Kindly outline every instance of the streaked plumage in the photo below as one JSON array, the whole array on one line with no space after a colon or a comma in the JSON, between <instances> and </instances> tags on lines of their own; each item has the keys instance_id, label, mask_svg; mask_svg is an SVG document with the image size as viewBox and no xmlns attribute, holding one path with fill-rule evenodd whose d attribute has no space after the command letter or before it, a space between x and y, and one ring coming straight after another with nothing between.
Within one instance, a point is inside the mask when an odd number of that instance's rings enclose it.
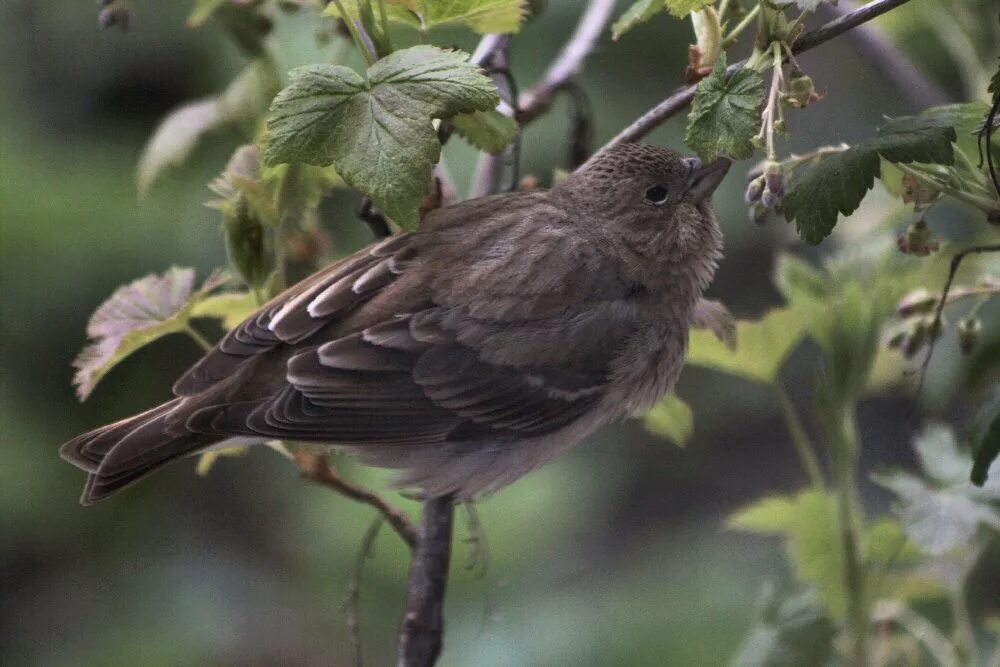
<instances>
[{"instance_id":1,"label":"streaked plumage","mask_svg":"<svg viewBox=\"0 0 1000 667\"><path fill-rule=\"evenodd\" d=\"M419 232L399 235L349 256L282 293L233 330L174 384L176 399L147 413L87 433L62 446L62 456L90 473L82 502L94 503L166 463L232 437L326 442L351 449L372 464L401 469L400 483L434 495L455 491L465 497L496 489L535 469L606 421L651 405L672 387L680 371L694 309L720 258L721 236L707 198L726 170L718 166L706 168L664 149L629 144L610 151L551 191L500 195L467 201L429 213ZM648 201L647 189L656 184L666 188L668 200L656 205Z\"/></svg>"}]
</instances>

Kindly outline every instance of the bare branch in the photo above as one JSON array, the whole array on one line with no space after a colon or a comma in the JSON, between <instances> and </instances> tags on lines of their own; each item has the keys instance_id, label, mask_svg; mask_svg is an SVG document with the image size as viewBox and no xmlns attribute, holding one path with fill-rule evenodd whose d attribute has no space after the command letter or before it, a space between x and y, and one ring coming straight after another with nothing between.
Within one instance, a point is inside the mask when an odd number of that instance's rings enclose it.
<instances>
[{"instance_id":1,"label":"bare branch","mask_svg":"<svg viewBox=\"0 0 1000 667\"><path fill-rule=\"evenodd\" d=\"M355 667L364 667L360 622L360 593L364 569L367 559L369 558L380 529L384 520L383 516L377 516L366 531L363 538L352 575L344 605L350 642L353 650Z\"/></svg>"},{"instance_id":2,"label":"bare branch","mask_svg":"<svg viewBox=\"0 0 1000 667\"><path fill-rule=\"evenodd\" d=\"M539 84L525 93L516 117L520 124L526 124L546 111L551 105L557 92L564 88L580 69L606 27L615 4L614 0L591 0L581 18L573 35L553 62Z\"/></svg>"},{"instance_id":3,"label":"bare branch","mask_svg":"<svg viewBox=\"0 0 1000 667\"><path fill-rule=\"evenodd\" d=\"M398 667L431 667L435 663L443 645L444 620L443 609L450 561L454 510L454 496L447 495L427 500L425 506L421 534L411 567L407 606L399 642Z\"/></svg>"},{"instance_id":4,"label":"bare branch","mask_svg":"<svg viewBox=\"0 0 1000 667\"><path fill-rule=\"evenodd\" d=\"M801 36L792 46L793 53L797 55L816 47L839 35L905 3L910 0L876 0L871 3L841 16L817 29ZM604 150L617 144L637 141L670 118L684 110L694 98L697 85L691 85L678 91L648 111L618 134L600 150ZM730 66L726 72L730 76L743 66L745 61Z\"/></svg>"},{"instance_id":5,"label":"bare branch","mask_svg":"<svg viewBox=\"0 0 1000 667\"><path fill-rule=\"evenodd\" d=\"M349 498L369 505L377 509L411 549L415 549L419 540L418 533L410 518L401 510L392 505L375 493L350 481L331 466L324 455L304 451L295 453L294 457L305 478L331 489Z\"/></svg>"}]
</instances>

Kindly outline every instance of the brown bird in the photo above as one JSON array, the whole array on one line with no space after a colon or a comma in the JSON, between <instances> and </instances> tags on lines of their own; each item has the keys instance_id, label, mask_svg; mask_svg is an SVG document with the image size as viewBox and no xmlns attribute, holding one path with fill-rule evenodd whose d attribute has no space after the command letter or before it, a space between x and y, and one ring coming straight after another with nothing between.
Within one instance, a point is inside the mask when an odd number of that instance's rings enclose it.
<instances>
[{"instance_id":1,"label":"brown bird","mask_svg":"<svg viewBox=\"0 0 1000 667\"><path fill-rule=\"evenodd\" d=\"M724 158L707 165L659 147L628 143L606 151L551 190L494 195L430 211L418 232L400 234L353 254L283 292L234 329L174 384L176 399L141 414L79 436L62 447L61 456L89 473L81 503L91 505L179 457L199 453L232 437L324 442L355 452L368 464L401 469L399 484L433 496L454 493L464 499L505 486L550 460L604 423L651 406L672 388L682 367L690 326L719 315L715 304L701 299L721 256L721 233L709 199L731 164Z\"/></svg>"}]
</instances>

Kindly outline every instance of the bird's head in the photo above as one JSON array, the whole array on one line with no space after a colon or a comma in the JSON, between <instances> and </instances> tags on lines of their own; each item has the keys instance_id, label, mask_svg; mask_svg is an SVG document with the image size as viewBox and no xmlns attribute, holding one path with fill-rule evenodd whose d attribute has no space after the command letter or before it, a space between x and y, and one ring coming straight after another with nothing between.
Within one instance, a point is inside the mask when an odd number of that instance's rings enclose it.
<instances>
[{"instance_id":1,"label":"bird's head","mask_svg":"<svg viewBox=\"0 0 1000 667\"><path fill-rule=\"evenodd\" d=\"M701 291L710 281L721 256L722 236L710 199L732 162L724 157L704 166L697 157L685 157L671 150L645 144L628 143L617 145L600 153L553 190L553 195L574 212L574 216L611 243L627 263L633 265L647 284L666 283L682 278L693 283Z\"/></svg>"}]
</instances>

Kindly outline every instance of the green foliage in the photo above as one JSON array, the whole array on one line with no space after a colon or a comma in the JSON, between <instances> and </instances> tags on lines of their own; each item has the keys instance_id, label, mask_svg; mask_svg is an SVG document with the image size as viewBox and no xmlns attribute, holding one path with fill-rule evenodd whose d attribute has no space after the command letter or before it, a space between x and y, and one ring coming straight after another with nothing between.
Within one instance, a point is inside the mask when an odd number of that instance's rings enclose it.
<instances>
[{"instance_id":1,"label":"green foliage","mask_svg":"<svg viewBox=\"0 0 1000 667\"><path fill-rule=\"evenodd\" d=\"M188 330L192 308L223 281L222 273L213 274L198 291L194 290L194 269L173 267L161 275L152 274L120 288L94 312L87 326L87 333L92 342L83 349L73 363L77 370L73 380L81 401L86 399L100 380L116 365L135 351L164 336Z\"/></svg>"},{"instance_id":2,"label":"green foliage","mask_svg":"<svg viewBox=\"0 0 1000 667\"><path fill-rule=\"evenodd\" d=\"M229 330L239 325L259 307L255 296L249 292L226 292L207 296L195 302L190 312L191 319L204 318L218 319L224 329Z\"/></svg>"},{"instance_id":3,"label":"green foliage","mask_svg":"<svg viewBox=\"0 0 1000 667\"><path fill-rule=\"evenodd\" d=\"M740 69L727 80L726 73L726 56L722 53L715 64L711 74L699 83L688 119L686 142L703 160L710 161L723 154L727 154L736 159L748 158L753 152L754 148L751 140L759 128L759 108L765 94L763 79L757 71L747 68Z\"/></svg>"},{"instance_id":4,"label":"green foliage","mask_svg":"<svg viewBox=\"0 0 1000 667\"><path fill-rule=\"evenodd\" d=\"M479 33L518 33L528 11L524 0L436 0L429 2L418 0L386 0L387 16L389 20L425 30L444 25L464 25ZM354 17L359 16L359 0L346 0L343 4L346 11ZM339 12L334 3L330 3L325 11L328 15L339 16Z\"/></svg>"},{"instance_id":5,"label":"green foliage","mask_svg":"<svg viewBox=\"0 0 1000 667\"><path fill-rule=\"evenodd\" d=\"M897 502L894 508L911 540L929 555L939 556L968 545L982 525L1000 531L1000 511L995 505L1000 499L1000 480L981 489L972 486L967 480L970 463L969 456L960 450L951 429L942 425L930 425L913 441L921 466L928 480L900 471L875 476L875 481L897 495Z\"/></svg>"},{"instance_id":6,"label":"green foliage","mask_svg":"<svg viewBox=\"0 0 1000 667\"><path fill-rule=\"evenodd\" d=\"M621 36L641 23L647 22L656 15L667 11L679 18L683 18L695 11L699 10L712 4L715 0L637 0L626 10L612 26L612 38L617 41Z\"/></svg>"},{"instance_id":7,"label":"green foliage","mask_svg":"<svg viewBox=\"0 0 1000 667\"><path fill-rule=\"evenodd\" d=\"M517 135L518 125L514 119L501 113L494 109L486 111L480 111L458 115L453 118L454 129L463 138L476 148L491 154L500 153L513 142Z\"/></svg>"},{"instance_id":8,"label":"green foliage","mask_svg":"<svg viewBox=\"0 0 1000 667\"><path fill-rule=\"evenodd\" d=\"M138 164L137 175L139 194L145 195L168 168L183 165L203 136L212 131L231 126L241 127L252 134L279 87L277 74L272 61L265 59L257 59L248 64L220 95L184 104L167 115L161 122L144 148Z\"/></svg>"},{"instance_id":9,"label":"green foliage","mask_svg":"<svg viewBox=\"0 0 1000 667\"><path fill-rule=\"evenodd\" d=\"M188 27L193 28L198 28L205 24L214 13L228 3L230 0L196 0L187 20Z\"/></svg>"},{"instance_id":10,"label":"green foliage","mask_svg":"<svg viewBox=\"0 0 1000 667\"><path fill-rule=\"evenodd\" d=\"M347 183L366 194L389 216L406 229L417 225L419 203L430 183L432 170L440 156L440 143L430 121L462 113L491 110L500 101L493 83L468 61L467 54L425 46L416 46L390 54L370 67L363 78L349 68L336 65L312 65L292 70L290 85L280 92L272 103L266 161L269 165L296 162L318 165L332 164Z\"/></svg>"},{"instance_id":11,"label":"green foliage","mask_svg":"<svg viewBox=\"0 0 1000 667\"><path fill-rule=\"evenodd\" d=\"M842 151L820 157L803 173L797 173L782 203L785 218L796 223L797 231L806 243L817 244L828 236L836 225L838 214L849 215L855 211L880 174L880 157L892 163L922 162L949 165L954 163L954 143L957 139L955 127L958 117L953 113L933 109L915 117L906 117L890 120L878 130L878 137Z\"/></svg>"},{"instance_id":12,"label":"green foliage","mask_svg":"<svg viewBox=\"0 0 1000 667\"><path fill-rule=\"evenodd\" d=\"M694 429L694 420L693 413L688 404L674 394L670 394L663 399L644 416L644 425L649 432L667 439L682 447L689 441Z\"/></svg>"},{"instance_id":13,"label":"green foliage","mask_svg":"<svg viewBox=\"0 0 1000 667\"><path fill-rule=\"evenodd\" d=\"M847 604L843 573L843 543L838 528L840 524L835 496L816 490L808 490L793 496L775 496L764 499L734 514L729 520L728 527L760 534L777 535L785 538L789 559L793 565L798 579L815 586L826 608L836 617L843 617Z\"/></svg>"},{"instance_id":14,"label":"green foliage","mask_svg":"<svg viewBox=\"0 0 1000 667\"><path fill-rule=\"evenodd\" d=\"M709 331L695 329L691 332L687 363L710 368L768 385L775 383L781 368L790 353L795 349L805 336L807 323L802 314L794 309L773 309L759 321L742 320L737 323L737 347L734 351Z\"/></svg>"},{"instance_id":15,"label":"green foliage","mask_svg":"<svg viewBox=\"0 0 1000 667\"><path fill-rule=\"evenodd\" d=\"M833 640L837 634L837 628L812 590L807 590L780 600L776 600L771 587L767 586L761 595L759 618L741 646L736 656L730 663L730 667L800 667L825 664L833 653Z\"/></svg>"}]
</instances>

